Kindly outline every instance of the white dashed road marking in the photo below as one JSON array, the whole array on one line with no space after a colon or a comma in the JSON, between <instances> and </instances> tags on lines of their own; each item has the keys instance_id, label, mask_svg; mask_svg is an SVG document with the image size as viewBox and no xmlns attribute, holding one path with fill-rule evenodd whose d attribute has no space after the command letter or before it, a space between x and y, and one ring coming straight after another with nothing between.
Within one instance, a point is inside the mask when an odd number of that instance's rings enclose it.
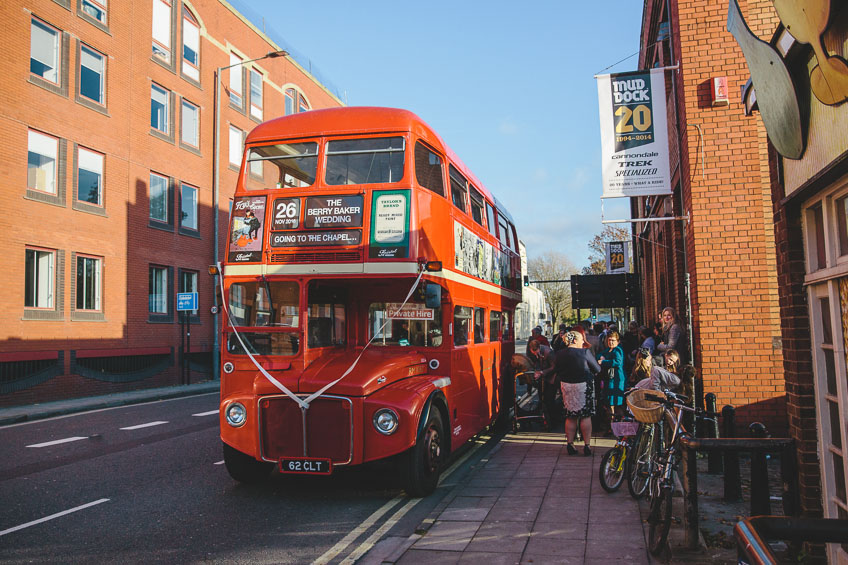
<instances>
[{"instance_id":1,"label":"white dashed road marking","mask_svg":"<svg viewBox=\"0 0 848 565\"><path fill-rule=\"evenodd\" d=\"M104 498L57 513L52 515L17 526L1 531L0 532L0 536L2 536L38 524L90 507L109 501L109 499Z\"/></svg>"},{"instance_id":2,"label":"white dashed road marking","mask_svg":"<svg viewBox=\"0 0 848 565\"><path fill-rule=\"evenodd\" d=\"M87 439L87 437L72 437L40 443L36 444L28 445L26 447L38 448L61 444L71 442Z\"/></svg>"},{"instance_id":3,"label":"white dashed road marking","mask_svg":"<svg viewBox=\"0 0 848 565\"><path fill-rule=\"evenodd\" d=\"M154 421L156 422L151 422L143 424L132 426L120 428L120 430L134 430L139 429L156 426L170 423L166 421Z\"/></svg>"},{"instance_id":4,"label":"white dashed road marking","mask_svg":"<svg viewBox=\"0 0 848 565\"><path fill-rule=\"evenodd\" d=\"M215 414L215 415L219 414L219 410L217 409L211 411L193 414L192 416L198 417L207 416Z\"/></svg>"}]
</instances>

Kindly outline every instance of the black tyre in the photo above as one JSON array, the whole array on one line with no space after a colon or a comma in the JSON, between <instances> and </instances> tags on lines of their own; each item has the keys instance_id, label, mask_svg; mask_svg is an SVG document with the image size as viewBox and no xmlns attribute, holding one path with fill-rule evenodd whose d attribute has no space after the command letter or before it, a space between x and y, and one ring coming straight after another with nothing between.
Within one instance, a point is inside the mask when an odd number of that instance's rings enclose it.
<instances>
[{"instance_id":1,"label":"black tyre","mask_svg":"<svg viewBox=\"0 0 848 565\"><path fill-rule=\"evenodd\" d=\"M606 492L614 492L619 489L625 477L625 470L626 456L623 448L616 446L605 453L601 461L599 469L599 480L602 487Z\"/></svg>"},{"instance_id":2,"label":"black tyre","mask_svg":"<svg viewBox=\"0 0 848 565\"><path fill-rule=\"evenodd\" d=\"M274 468L274 464L269 462L258 461L252 457L237 450L223 442L223 450L225 466L231 477L237 481L248 484L253 484L265 481Z\"/></svg>"},{"instance_id":3,"label":"black tyre","mask_svg":"<svg viewBox=\"0 0 848 565\"><path fill-rule=\"evenodd\" d=\"M432 493L437 486L445 454L445 444L444 427L440 411L434 406L432 406L424 429L417 439L416 444L406 453L401 462L401 471L404 489L411 497L423 497Z\"/></svg>"},{"instance_id":4,"label":"black tyre","mask_svg":"<svg viewBox=\"0 0 848 565\"><path fill-rule=\"evenodd\" d=\"M672 519L672 488L669 486L663 486L657 496L651 500L651 505L648 519L649 525L648 541L650 554L657 555L663 553L667 545L668 536Z\"/></svg>"},{"instance_id":5,"label":"black tyre","mask_svg":"<svg viewBox=\"0 0 848 565\"><path fill-rule=\"evenodd\" d=\"M650 479L653 467L653 459L654 429L652 425L644 425L640 428L626 461L625 472L628 484L628 490L633 498L639 499L645 495Z\"/></svg>"}]
</instances>

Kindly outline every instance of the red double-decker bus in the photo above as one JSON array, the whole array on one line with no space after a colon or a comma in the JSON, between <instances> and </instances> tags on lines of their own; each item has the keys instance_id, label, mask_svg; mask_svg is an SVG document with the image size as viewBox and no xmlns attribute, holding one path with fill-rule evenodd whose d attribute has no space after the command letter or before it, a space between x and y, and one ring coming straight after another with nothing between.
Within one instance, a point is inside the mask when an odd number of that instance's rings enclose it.
<instances>
[{"instance_id":1,"label":"red double-decker bus","mask_svg":"<svg viewBox=\"0 0 848 565\"><path fill-rule=\"evenodd\" d=\"M333 468L393 457L397 460L405 489L412 495L425 495L435 489L446 455L488 426L505 406L512 383L502 379L514 350L513 313L521 298L518 241L511 216L425 122L410 112L398 109L353 107L311 111L264 122L249 133L232 207L228 244L220 281L224 307L221 364L221 433L227 470L236 481L251 482L263 479L277 466L282 473L331 473Z\"/></svg>"}]
</instances>

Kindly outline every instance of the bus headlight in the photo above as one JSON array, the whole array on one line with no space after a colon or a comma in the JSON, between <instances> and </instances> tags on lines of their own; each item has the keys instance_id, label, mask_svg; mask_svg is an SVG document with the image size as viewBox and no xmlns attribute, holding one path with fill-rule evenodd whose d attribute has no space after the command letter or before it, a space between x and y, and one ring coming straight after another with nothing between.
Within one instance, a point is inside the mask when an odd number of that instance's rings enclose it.
<instances>
[{"instance_id":1,"label":"bus headlight","mask_svg":"<svg viewBox=\"0 0 848 565\"><path fill-rule=\"evenodd\" d=\"M390 409L386 408L383 408L376 411L373 417L373 424L376 430L382 434L387 435L393 434L398 429L399 419L397 413Z\"/></svg>"},{"instance_id":2,"label":"bus headlight","mask_svg":"<svg viewBox=\"0 0 848 565\"><path fill-rule=\"evenodd\" d=\"M223 365L223 371L228 374L232 373L234 369L234 367L233 363L229 362L225 362Z\"/></svg>"},{"instance_id":3,"label":"bus headlight","mask_svg":"<svg viewBox=\"0 0 848 565\"><path fill-rule=\"evenodd\" d=\"M226 407L225 414L227 423L233 427L241 427L246 421L246 409L240 402L233 402Z\"/></svg>"}]
</instances>

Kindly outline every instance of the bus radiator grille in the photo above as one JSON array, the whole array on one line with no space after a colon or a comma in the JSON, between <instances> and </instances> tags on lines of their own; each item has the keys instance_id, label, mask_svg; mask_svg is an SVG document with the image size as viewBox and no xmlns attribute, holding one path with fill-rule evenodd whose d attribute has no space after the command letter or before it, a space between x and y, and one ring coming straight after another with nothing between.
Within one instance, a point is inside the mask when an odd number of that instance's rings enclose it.
<instances>
[{"instance_id":1,"label":"bus radiator grille","mask_svg":"<svg viewBox=\"0 0 848 565\"><path fill-rule=\"evenodd\" d=\"M292 399L284 397L265 397L260 400L260 424L262 448L262 454L265 459L275 461L283 457L301 457L330 458L334 464L344 464L352 461L352 443L351 439L352 419L352 408L350 399L339 397L320 397L312 402L307 413L307 451L305 456L303 446L302 414L300 408Z\"/></svg>"},{"instance_id":2,"label":"bus radiator grille","mask_svg":"<svg viewBox=\"0 0 848 565\"><path fill-rule=\"evenodd\" d=\"M356 251L324 253L308 252L280 253L271 253L271 263L329 263L355 261L362 261L364 255L360 249Z\"/></svg>"}]
</instances>

